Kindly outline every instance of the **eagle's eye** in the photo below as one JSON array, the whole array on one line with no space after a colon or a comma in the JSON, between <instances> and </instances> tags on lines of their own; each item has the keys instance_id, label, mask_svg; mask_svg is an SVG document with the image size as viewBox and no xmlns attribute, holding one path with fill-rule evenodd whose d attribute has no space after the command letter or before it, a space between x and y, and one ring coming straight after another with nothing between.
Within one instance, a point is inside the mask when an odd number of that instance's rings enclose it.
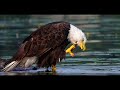
<instances>
[{"instance_id":1,"label":"eagle's eye","mask_svg":"<svg viewBox=\"0 0 120 90\"><path fill-rule=\"evenodd\" d=\"M77 44L79 42L77 41L74 43Z\"/></svg>"},{"instance_id":2,"label":"eagle's eye","mask_svg":"<svg viewBox=\"0 0 120 90\"><path fill-rule=\"evenodd\" d=\"M84 41L84 38L82 38L82 41Z\"/></svg>"}]
</instances>

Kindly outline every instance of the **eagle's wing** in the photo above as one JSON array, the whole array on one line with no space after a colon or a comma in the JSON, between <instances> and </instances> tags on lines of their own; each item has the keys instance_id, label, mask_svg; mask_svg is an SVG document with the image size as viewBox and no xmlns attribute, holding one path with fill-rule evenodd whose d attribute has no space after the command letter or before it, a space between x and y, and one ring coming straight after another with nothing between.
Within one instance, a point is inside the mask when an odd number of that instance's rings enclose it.
<instances>
[{"instance_id":1,"label":"eagle's wing","mask_svg":"<svg viewBox=\"0 0 120 90\"><path fill-rule=\"evenodd\" d=\"M68 33L69 27L64 27L64 25L48 25L50 24L47 25L44 27L39 28L38 30L34 32L28 37L24 40L17 52L13 57L11 60L12 60L10 64L7 65L4 69L4 71L8 71L11 70L17 66L23 59L23 58L28 57L38 56L39 57L43 55L47 52L51 50L52 49L54 49L59 46L67 39L67 35Z\"/></svg>"}]
</instances>

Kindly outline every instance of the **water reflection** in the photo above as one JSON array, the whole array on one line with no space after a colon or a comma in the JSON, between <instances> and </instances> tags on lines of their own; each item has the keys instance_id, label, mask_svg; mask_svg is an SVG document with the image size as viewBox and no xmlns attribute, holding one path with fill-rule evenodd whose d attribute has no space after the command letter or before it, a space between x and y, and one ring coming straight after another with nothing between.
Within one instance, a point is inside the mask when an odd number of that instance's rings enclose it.
<instances>
[{"instance_id":1,"label":"water reflection","mask_svg":"<svg viewBox=\"0 0 120 90\"><path fill-rule=\"evenodd\" d=\"M112 57L110 62L106 60L105 59L101 60L103 62L100 62L100 60L97 61L97 58L95 61L95 58L91 59L92 60L95 62L90 62L86 61L89 59L83 59L85 58L79 59L81 58L75 59L75 60L75 64L74 61L73 63L74 59L71 58L70 61L68 58L67 60L62 62L58 64L57 65L57 71L55 72L45 72L45 70L46 69L42 68L35 70L30 69L30 68L26 70L22 70L7 72L0 72L0 75L17 76L16 75L20 76L18 75L22 76L33 75L64 75L62 76L67 75L120 75L120 59L118 58L112 60ZM116 59L116 63L115 61ZM111 62L113 63L110 63Z\"/></svg>"}]
</instances>

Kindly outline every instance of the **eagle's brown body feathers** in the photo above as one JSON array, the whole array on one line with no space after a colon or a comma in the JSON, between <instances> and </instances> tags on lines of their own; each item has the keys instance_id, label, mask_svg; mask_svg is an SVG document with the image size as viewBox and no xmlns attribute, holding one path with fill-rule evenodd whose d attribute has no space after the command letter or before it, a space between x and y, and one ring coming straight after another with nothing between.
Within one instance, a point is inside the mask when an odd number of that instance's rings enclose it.
<instances>
[{"instance_id":1,"label":"eagle's brown body feathers","mask_svg":"<svg viewBox=\"0 0 120 90\"><path fill-rule=\"evenodd\" d=\"M61 59L65 58L65 50L66 46L70 43L69 42L67 38L69 32L70 26L70 24L66 22L57 22L53 23L50 23L43 26L42 26L35 31L23 41L17 52L9 62L16 61L20 62L15 66L15 67L21 64L25 64L23 63L22 63L24 58L27 57L32 57L36 56L37 58L37 62L36 62L39 67L48 67L52 65L56 65L56 63L60 60L58 59L63 60Z\"/></svg>"}]
</instances>

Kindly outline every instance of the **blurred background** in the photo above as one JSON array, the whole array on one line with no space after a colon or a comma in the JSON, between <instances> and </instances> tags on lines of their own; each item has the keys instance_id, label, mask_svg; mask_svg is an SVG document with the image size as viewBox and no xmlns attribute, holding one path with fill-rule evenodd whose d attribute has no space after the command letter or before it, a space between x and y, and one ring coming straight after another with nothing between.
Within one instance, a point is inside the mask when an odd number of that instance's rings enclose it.
<instances>
[{"instance_id":1,"label":"blurred background","mask_svg":"<svg viewBox=\"0 0 120 90\"><path fill-rule=\"evenodd\" d=\"M73 65L76 59L77 60L83 64L90 64L90 63L106 65L111 64L119 65L120 59L120 15L89 15L83 14L81 15L0 15L0 57L3 58L11 58L16 52L19 46L23 40L39 27L42 25L52 22L57 21L67 21L73 24L82 30L86 35L88 41L87 42L86 47L87 45L87 50L82 52L78 46L74 51L76 55L74 58L75 60L68 55L66 55L67 59L69 59L68 62L72 62ZM64 60L63 63L65 63Z\"/></svg>"}]
</instances>

